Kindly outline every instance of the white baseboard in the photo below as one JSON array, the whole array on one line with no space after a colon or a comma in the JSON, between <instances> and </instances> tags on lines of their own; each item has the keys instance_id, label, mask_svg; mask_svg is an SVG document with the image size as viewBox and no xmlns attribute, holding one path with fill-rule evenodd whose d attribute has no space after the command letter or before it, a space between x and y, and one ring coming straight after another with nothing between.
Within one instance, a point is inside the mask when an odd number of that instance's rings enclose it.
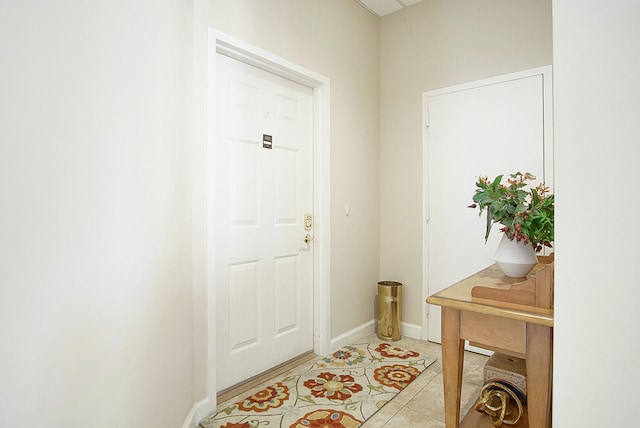
<instances>
[{"instance_id":1,"label":"white baseboard","mask_svg":"<svg viewBox=\"0 0 640 428\"><path fill-rule=\"evenodd\" d=\"M358 326L353 329L342 334L331 340L331 352L335 351L339 349L344 346L349 345L361 338L375 333L375 320L372 320Z\"/></svg>"},{"instance_id":2,"label":"white baseboard","mask_svg":"<svg viewBox=\"0 0 640 428\"><path fill-rule=\"evenodd\" d=\"M371 320L347 332L342 334L331 340L331 352L339 349L344 346L349 345L361 338L375 333L375 320ZM421 338L421 333L422 329L420 325L412 324L403 322L401 323L402 331L402 335L408 337L420 340Z\"/></svg>"},{"instance_id":3,"label":"white baseboard","mask_svg":"<svg viewBox=\"0 0 640 428\"><path fill-rule=\"evenodd\" d=\"M182 428L194 428L198 427L200 421L211 414L215 409L215 405L211 405L211 400L208 398L206 398L193 405L193 406L187 415L183 423Z\"/></svg>"},{"instance_id":4,"label":"white baseboard","mask_svg":"<svg viewBox=\"0 0 640 428\"><path fill-rule=\"evenodd\" d=\"M411 338L419 340L421 340L422 328L420 325L412 324L404 322L401 323L402 331L402 335Z\"/></svg>"},{"instance_id":5,"label":"white baseboard","mask_svg":"<svg viewBox=\"0 0 640 428\"><path fill-rule=\"evenodd\" d=\"M198 424L198 422L196 416L197 411L196 408L197 404L191 408L191 409L187 415L182 425L182 428L196 428Z\"/></svg>"}]
</instances>

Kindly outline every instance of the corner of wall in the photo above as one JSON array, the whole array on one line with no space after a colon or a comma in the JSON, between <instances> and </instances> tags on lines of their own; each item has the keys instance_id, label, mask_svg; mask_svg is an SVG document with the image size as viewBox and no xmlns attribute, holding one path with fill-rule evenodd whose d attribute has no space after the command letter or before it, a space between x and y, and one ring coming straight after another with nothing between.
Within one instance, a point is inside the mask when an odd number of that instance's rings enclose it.
<instances>
[{"instance_id":1,"label":"corner of wall","mask_svg":"<svg viewBox=\"0 0 640 428\"><path fill-rule=\"evenodd\" d=\"M194 404L194 405L186 416L181 428L195 428L199 426L199 422L215 411L215 402L212 402L208 397Z\"/></svg>"}]
</instances>

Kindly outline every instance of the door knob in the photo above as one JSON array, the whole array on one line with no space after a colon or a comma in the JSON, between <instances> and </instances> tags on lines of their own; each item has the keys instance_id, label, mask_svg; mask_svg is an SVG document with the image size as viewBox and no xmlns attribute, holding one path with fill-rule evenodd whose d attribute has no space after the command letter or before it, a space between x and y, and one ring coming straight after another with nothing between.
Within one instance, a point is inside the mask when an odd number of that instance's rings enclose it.
<instances>
[{"instance_id":1,"label":"door knob","mask_svg":"<svg viewBox=\"0 0 640 428\"><path fill-rule=\"evenodd\" d=\"M313 239L313 236L310 234L305 234L304 240L305 244L309 244Z\"/></svg>"}]
</instances>

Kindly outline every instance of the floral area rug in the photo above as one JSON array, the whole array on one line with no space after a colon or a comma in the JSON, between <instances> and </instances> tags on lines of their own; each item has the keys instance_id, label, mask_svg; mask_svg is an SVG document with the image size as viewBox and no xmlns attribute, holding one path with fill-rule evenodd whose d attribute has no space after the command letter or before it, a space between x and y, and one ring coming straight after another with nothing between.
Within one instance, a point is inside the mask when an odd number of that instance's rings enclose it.
<instances>
[{"instance_id":1,"label":"floral area rug","mask_svg":"<svg viewBox=\"0 0 640 428\"><path fill-rule=\"evenodd\" d=\"M373 343L343 347L329 356L317 359L266 386L247 393L246 398L223 407L200 423L202 428L274 428L278 427L305 428L315 427L340 428L351 428L358 427L420 375L435 359L430 356L422 356L419 352L385 343Z\"/></svg>"}]
</instances>

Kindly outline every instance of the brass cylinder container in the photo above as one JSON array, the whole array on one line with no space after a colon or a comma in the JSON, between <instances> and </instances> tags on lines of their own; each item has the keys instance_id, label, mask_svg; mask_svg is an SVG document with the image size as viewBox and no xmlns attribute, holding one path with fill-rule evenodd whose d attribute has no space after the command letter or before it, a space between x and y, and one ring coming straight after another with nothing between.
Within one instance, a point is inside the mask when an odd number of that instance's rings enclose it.
<instances>
[{"instance_id":1,"label":"brass cylinder container","mask_svg":"<svg viewBox=\"0 0 640 428\"><path fill-rule=\"evenodd\" d=\"M382 281L378 283L376 329L377 337L383 340L396 341L401 339L402 288L402 284L394 281Z\"/></svg>"}]
</instances>

